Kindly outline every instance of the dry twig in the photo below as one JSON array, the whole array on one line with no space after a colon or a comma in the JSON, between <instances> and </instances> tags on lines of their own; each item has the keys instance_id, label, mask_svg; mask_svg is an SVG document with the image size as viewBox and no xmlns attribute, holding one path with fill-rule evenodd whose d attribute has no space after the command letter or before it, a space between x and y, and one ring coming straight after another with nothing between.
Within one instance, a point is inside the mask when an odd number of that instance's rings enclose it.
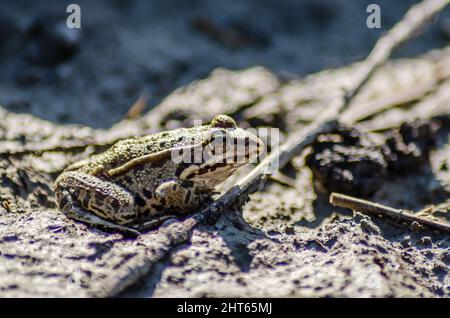
<instances>
[{"instance_id":1,"label":"dry twig","mask_svg":"<svg viewBox=\"0 0 450 318\"><path fill-rule=\"evenodd\" d=\"M385 63L395 49L408 40L415 36L423 25L447 6L450 2L450 0L425 0L418 4L411 7L400 22L398 23L376 42L374 47L368 56L364 61L364 65L354 88L347 94L346 99L350 99L358 93L371 77L376 70ZM348 100L340 110L343 111L350 106Z\"/></svg>"},{"instance_id":2,"label":"dry twig","mask_svg":"<svg viewBox=\"0 0 450 318\"><path fill-rule=\"evenodd\" d=\"M383 205L364 200L338 193L332 193L330 196L330 202L332 205L351 209L351 210L376 215L381 215L393 219L398 222L406 222L411 224L415 222L428 228L450 233L450 225L437 221L424 218L413 214L408 211L400 209L396 209Z\"/></svg>"},{"instance_id":3,"label":"dry twig","mask_svg":"<svg viewBox=\"0 0 450 318\"><path fill-rule=\"evenodd\" d=\"M142 92L138 99L137 99L129 109L125 117L127 119L135 119L141 116L143 111L146 107L150 97L146 91Z\"/></svg>"}]
</instances>

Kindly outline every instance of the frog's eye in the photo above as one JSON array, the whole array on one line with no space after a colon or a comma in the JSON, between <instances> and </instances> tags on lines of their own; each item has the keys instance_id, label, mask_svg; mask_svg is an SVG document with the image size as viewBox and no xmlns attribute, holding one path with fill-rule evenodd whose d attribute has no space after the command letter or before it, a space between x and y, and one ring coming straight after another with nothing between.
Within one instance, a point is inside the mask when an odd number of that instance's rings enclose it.
<instances>
[{"instance_id":1,"label":"frog's eye","mask_svg":"<svg viewBox=\"0 0 450 318\"><path fill-rule=\"evenodd\" d=\"M219 128L236 128L236 122L230 117L226 115L224 115L220 114L222 115L217 115L211 122L211 126Z\"/></svg>"},{"instance_id":2,"label":"frog's eye","mask_svg":"<svg viewBox=\"0 0 450 318\"><path fill-rule=\"evenodd\" d=\"M208 141L209 146L213 148L220 147L226 147L228 140L228 135L226 131L224 130L217 130L212 132L209 138L209 143Z\"/></svg>"},{"instance_id":3,"label":"frog's eye","mask_svg":"<svg viewBox=\"0 0 450 318\"><path fill-rule=\"evenodd\" d=\"M212 141L220 139L225 139L227 135L225 131L221 130L214 130L210 135L210 141Z\"/></svg>"}]
</instances>

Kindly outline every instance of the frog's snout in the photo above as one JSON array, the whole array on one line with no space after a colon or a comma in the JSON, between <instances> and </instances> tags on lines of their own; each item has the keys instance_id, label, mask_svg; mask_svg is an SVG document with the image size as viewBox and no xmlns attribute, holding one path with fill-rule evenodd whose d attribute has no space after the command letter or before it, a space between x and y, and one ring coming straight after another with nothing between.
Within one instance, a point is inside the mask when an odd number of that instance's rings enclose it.
<instances>
[{"instance_id":1,"label":"frog's snout","mask_svg":"<svg viewBox=\"0 0 450 318\"><path fill-rule=\"evenodd\" d=\"M245 143L246 157L248 158L249 162L252 162L256 160L260 155L264 153L265 148L265 144L264 143L258 136L251 134L249 134L245 139Z\"/></svg>"}]
</instances>

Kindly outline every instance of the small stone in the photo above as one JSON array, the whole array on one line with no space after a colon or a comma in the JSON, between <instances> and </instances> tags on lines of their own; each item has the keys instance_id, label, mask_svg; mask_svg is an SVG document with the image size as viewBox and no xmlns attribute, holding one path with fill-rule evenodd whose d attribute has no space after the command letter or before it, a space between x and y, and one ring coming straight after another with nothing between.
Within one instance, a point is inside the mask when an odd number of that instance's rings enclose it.
<instances>
[{"instance_id":1,"label":"small stone","mask_svg":"<svg viewBox=\"0 0 450 318\"><path fill-rule=\"evenodd\" d=\"M181 254L177 254L172 257L171 262L173 266L182 266L188 262L189 258L187 255Z\"/></svg>"},{"instance_id":2,"label":"small stone","mask_svg":"<svg viewBox=\"0 0 450 318\"><path fill-rule=\"evenodd\" d=\"M380 234L380 230L379 227L374 224L371 220L367 219L362 219L360 223L361 227L363 231L369 234L375 234L379 235Z\"/></svg>"},{"instance_id":3,"label":"small stone","mask_svg":"<svg viewBox=\"0 0 450 318\"><path fill-rule=\"evenodd\" d=\"M3 243L4 242L14 242L18 240L19 239L17 235L15 234L8 234L6 235L2 238Z\"/></svg>"},{"instance_id":4,"label":"small stone","mask_svg":"<svg viewBox=\"0 0 450 318\"><path fill-rule=\"evenodd\" d=\"M431 237L427 236L425 236L421 238L417 243L418 244L426 246L430 246L432 245L432 241Z\"/></svg>"},{"instance_id":5,"label":"small stone","mask_svg":"<svg viewBox=\"0 0 450 318\"><path fill-rule=\"evenodd\" d=\"M412 221L411 227L412 231L416 232L422 229L423 227L422 225L415 221L413 223Z\"/></svg>"},{"instance_id":6,"label":"small stone","mask_svg":"<svg viewBox=\"0 0 450 318\"><path fill-rule=\"evenodd\" d=\"M400 244L405 248L411 247L411 238L408 234L407 236L405 236L402 240Z\"/></svg>"},{"instance_id":7,"label":"small stone","mask_svg":"<svg viewBox=\"0 0 450 318\"><path fill-rule=\"evenodd\" d=\"M294 227L286 227L284 231L286 234L290 235L294 235L295 233L295 231Z\"/></svg>"}]
</instances>

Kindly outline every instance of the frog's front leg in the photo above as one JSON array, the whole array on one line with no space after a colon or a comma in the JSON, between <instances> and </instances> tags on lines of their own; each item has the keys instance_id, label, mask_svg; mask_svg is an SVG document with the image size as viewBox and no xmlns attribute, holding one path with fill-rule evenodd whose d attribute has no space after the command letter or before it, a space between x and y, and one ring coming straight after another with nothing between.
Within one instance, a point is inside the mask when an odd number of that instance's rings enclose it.
<instances>
[{"instance_id":1,"label":"frog's front leg","mask_svg":"<svg viewBox=\"0 0 450 318\"><path fill-rule=\"evenodd\" d=\"M138 216L138 212L133 195L125 189L113 183L101 179L94 176L78 172L65 172L55 182L55 191L59 207L67 216L79 221L120 231L134 234L138 234L137 231L126 226L134 222Z\"/></svg>"},{"instance_id":2,"label":"frog's front leg","mask_svg":"<svg viewBox=\"0 0 450 318\"><path fill-rule=\"evenodd\" d=\"M176 180L170 180L159 185L155 192L151 205L158 210L159 209L164 209L178 213L185 213L192 212L192 210L199 207L207 195L198 190L194 185L188 182Z\"/></svg>"},{"instance_id":3,"label":"frog's front leg","mask_svg":"<svg viewBox=\"0 0 450 318\"><path fill-rule=\"evenodd\" d=\"M144 190L143 196L148 197L148 201L142 202L140 209L140 214L144 216L151 216L153 219L131 226L141 232L150 230L162 224L171 219L176 219L179 214L188 212L198 199L193 195L194 188L185 182L174 180L170 180L160 184L152 194L149 190Z\"/></svg>"},{"instance_id":4,"label":"frog's front leg","mask_svg":"<svg viewBox=\"0 0 450 318\"><path fill-rule=\"evenodd\" d=\"M152 220L139 224L135 225L132 227L142 232L152 229L171 219L176 219L179 214L190 212L193 206L198 203L199 198L193 194L194 188L184 182L174 180L170 180L160 184L154 192L149 195L149 200L142 204L141 211L142 216L152 216ZM149 215L147 211L151 211Z\"/></svg>"}]
</instances>

